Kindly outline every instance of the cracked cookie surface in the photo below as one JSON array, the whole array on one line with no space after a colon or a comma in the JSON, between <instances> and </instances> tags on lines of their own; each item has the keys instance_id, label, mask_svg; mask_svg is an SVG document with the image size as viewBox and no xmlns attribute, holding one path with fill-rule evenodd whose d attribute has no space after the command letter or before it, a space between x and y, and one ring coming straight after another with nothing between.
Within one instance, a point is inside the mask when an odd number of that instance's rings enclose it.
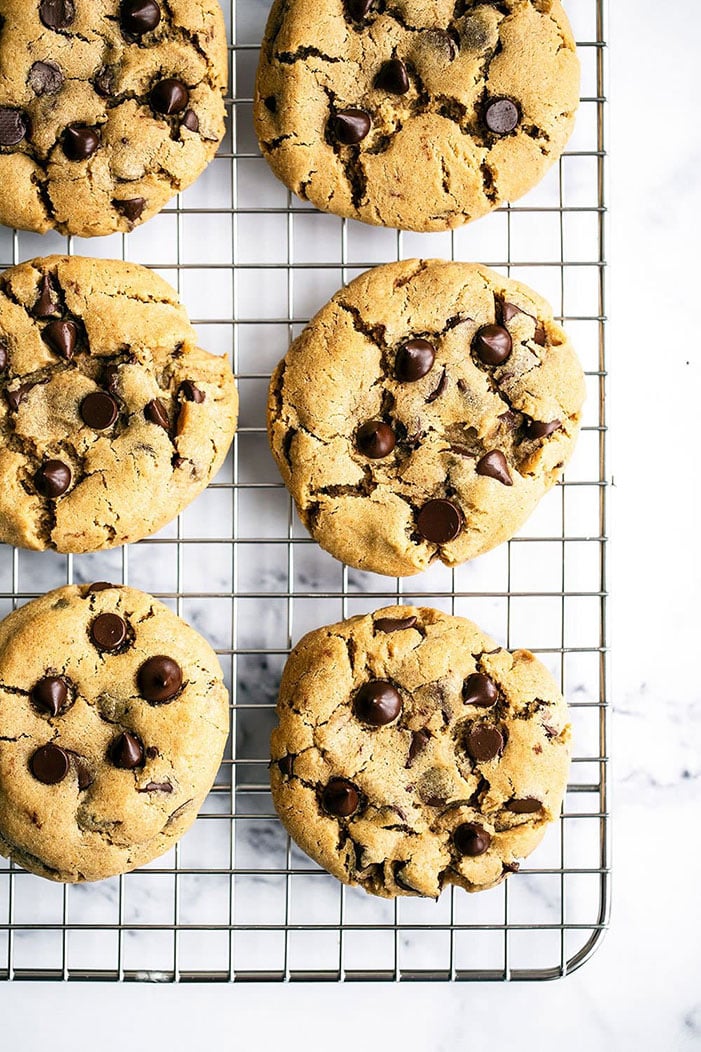
<instances>
[{"instance_id":1,"label":"cracked cookie surface","mask_svg":"<svg viewBox=\"0 0 701 1052\"><path fill-rule=\"evenodd\" d=\"M419 231L437 231L459 226L523 195L537 183L560 156L570 136L579 99L579 64L570 25L559 0L320 0L274 0L263 43L254 99L254 120L262 152L279 180L317 208L370 223Z\"/></svg>"},{"instance_id":2,"label":"cracked cookie surface","mask_svg":"<svg viewBox=\"0 0 701 1052\"><path fill-rule=\"evenodd\" d=\"M67 234L88 237L128 231L160 211L171 197L191 184L213 158L224 134L224 98L227 82L227 48L223 15L216 0L0 0L0 223L41 233L53 228Z\"/></svg>"},{"instance_id":3,"label":"cracked cookie surface","mask_svg":"<svg viewBox=\"0 0 701 1052\"><path fill-rule=\"evenodd\" d=\"M423 571L436 558L451 566L481 554L514 535L561 473L577 437L584 392L582 368L562 328L554 322L550 305L528 287L479 265L431 260L409 260L373 268L339 291L299 336L273 374L269 392L268 423L272 451L303 523L322 547L351 566L389 575L409 575Z\"/></svg>"},{"instance_id":4,"label":"cracked cookie surface","mask_svg":"<svg viewBox=\"0 0 701 1052\"><path fill-rule=\"evenodd\" d=\"M339 879L381 896L415 895L436 896L449 883L473 892L497 885L539 844L549 823L558 819L568 777L571 733L566 704L549 672L528 650L505 651L468 620L427 608L401 606L387 608L312 631L293 649L283 674L277 710L279 722L271 737L271 785L274 804L290 835L313 859Z\"/></svg>"},{"instance_id":5,"label":"cracked cookie surface","mask_svg":"<svg viewBox=\"0 0 701 1052\"><path fill-rule=\"evenodd\" d=\"M215 779L229 732L228 695L216 655L204 639L160 602L135 589L101 583L90 586L65 586L29 603L0 622L0 852L30 871L58 882L96 881L140 866L167 851L192 824Z\"/></svg>"},{"instance_id":6,"label":"cracked cookie surface","mask_svg":"<svg viewBox=\"0 0 701 1052\"><path fill-rule=\"evenodd\" d=\"M229 363L197 347L197 338L174 289L158 275L138 265L116 261L56 256L21 264L0 274L0 541L32 549L83 552L118 546L151 535L172 519L206 487L226 457L235 430L238 399Z\"/></svg>"}]
</instances>

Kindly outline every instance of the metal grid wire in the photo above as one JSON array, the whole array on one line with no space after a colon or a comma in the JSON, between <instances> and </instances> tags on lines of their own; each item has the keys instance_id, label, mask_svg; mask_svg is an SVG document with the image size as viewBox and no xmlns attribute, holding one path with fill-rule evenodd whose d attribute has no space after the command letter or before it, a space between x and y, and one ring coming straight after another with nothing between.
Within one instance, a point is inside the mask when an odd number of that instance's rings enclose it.
<instances>
[{"instance_id":1,"label":"metal grid wire","mask_svg":"<svg viewBox=\"0 0 701 1052\"><path fill-rule=\"evenodd\" d=\"M420 235L380 230L317 213L277 184L259 155L251 126L251 98L258 47L268 6L254 0L230 0L232 91L230 134L209 170L173 206L130 235L90 241L0 231L0 263L3 267L53 250L125 258L154 266L178 287L207 349L232 354L242 402L240 427L229 462L207 493L156 538L110 553L74 557L0 549L0 614L65 581L120 580L155 594L203 632L217 648L232 695L230 747L213 791L193 828L170 853L136 873L86 886L54 886L0 859L0 979L184 980L500 980L553 978L575 969L590 956L606 925L608 906L606 695L604 240L605 193L604 0L569 0L583 68L583 95L575 134L559 166L523 201L452 234ZM451 571L438 565L416 578L395 580L343 568L305 536L269 455L264 428L264 397L271 369L309 317L343 283L373 264L418 255L481 261L526 281L550 298L572 337L586 368L588 394L583 431L565 480L548 495L518 537L488 555ZM517 876L494 890L472 896L451 886L436 902L406 898L390 903L340 885L291 845L275 815L267 786L268 741L280 672L290 647L310 628L403 599L469 616L508 647L529 647L552 669L571 705L576 752L562 818Z\"/></svg>"}]
</instances>

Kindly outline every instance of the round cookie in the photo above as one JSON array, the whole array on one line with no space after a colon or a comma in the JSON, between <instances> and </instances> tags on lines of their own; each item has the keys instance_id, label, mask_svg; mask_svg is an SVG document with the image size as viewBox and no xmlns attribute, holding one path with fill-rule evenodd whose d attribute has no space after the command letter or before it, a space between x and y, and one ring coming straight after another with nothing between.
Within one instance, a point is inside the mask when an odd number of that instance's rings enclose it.
<instances>
[{"instance_id":1,"label":"round cookie","mask_svg":"<svg viewBox=\"0 0 701 1052\"><path fill-rule=\"evenodd\" d=\"M322 547L351 566L390 575L419 573L438 557L450 567L479 555L512 536L562 472L578 433L584 390L582 369L564 331L554 322L550 305L526 286L481 266L432 260L412 260L380 266L361 275L337 293L302 332L272 376L269 399L269 434L273 453L302 521Z\"/></svg>"},{"instance_id":2,"label":"round cookie","mask_svg":"<svg viewBox=\"0 0 701 1052\"><path fill-rule=\"evenodd\" d=\"M539 844L549 823L558 818L567 782L571 737L566 705L548 670L525 649L508 653L468 620L425 608L401 606L387 608L312 631L294 648L284 671L278 704L279 723L271 737L271 785L274 804L290 835L308 855L340 880L380 896L415 895L436 896L449 883L473 892L497 885Z\"/></svg>"},{"instance_id":3,"label":"round cookie","mask_svg":"<svg viewBox=\"0 0 701 1052\"><path fill-rule=\"evenodd\" d=\"M192 183L212 159L224 134L224 98L227 82L227 47L223 15L216 0L0 0L0 223L41 233L54 228L65 234L89 237L130 230L162 209L169 199Z\"/></svg>"},{"instance_id":4,"label":"round cookie","mask_svg":"<svg viewBox=\"0 0 701 1052\"><path fill-rule=\"evenodd\" d=\"M265 34L254 96L254 119L262 153L281 182L320 209L369 223L420 231L438 231L458 226L528 192L560 156L570 136L579 99L580 70L570 25L559 0L504 0L487 2L436 0L274 0Z\"/></svg>"},{"instance_id":5,"label":"round cookie","mask_svg":"<svg viewBox=\"0 0 701 1052\"><path fill-rule=\"evenodd\" d=\"M215 779L228 734L228 695L216 655L202 637L160 602L133 588L103 584L61 587L19 609L0 623L0 852L29 871L54 880L72 882L100 880L141 866L167 851L192 824Z\"/></svg>"},{"instance_id":6,"label":"round cookie","mask_svg":"<svg viewBox=\"0 0 701 1052\"><path fill-rule=\"evenodd\" d=\"M228 362L197 348L197 337L175 292L160 276L138 265L116 261L54 256L13 267L0 276L0 541L24 547L77 553L113 547L151 535L172 519L205 488L224 460L235 430L238 400L234 381Z\"/></svg>"}]
</instances>

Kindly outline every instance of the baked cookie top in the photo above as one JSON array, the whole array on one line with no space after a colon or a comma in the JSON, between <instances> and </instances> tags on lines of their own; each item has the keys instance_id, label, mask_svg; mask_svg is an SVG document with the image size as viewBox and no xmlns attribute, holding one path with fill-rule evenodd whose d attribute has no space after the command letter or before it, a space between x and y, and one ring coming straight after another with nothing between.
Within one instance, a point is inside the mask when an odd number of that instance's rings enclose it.
<instances>
[{"instance_id":1,"label":"baked cookie top","mask_svg":"<svg viewBox=\"0 0 701 1052\"><path fill-rule=\"evenodd\" d=\"M212 159L224 134L224 95L227 83L227 49L223 15L216 0L0 0L0 223L42 233L50 229L85 237L129 230L158 212L173 195L189 186Z\"/></svg>"},{"instance_id":2,"label":"baked cookie top","mask_svg":"<svg viewBox=\"0 0 701 1052\"><path fill-rule=\"evenodd\" d=\"M140 866L166 851L191 825L214 780L228 734L228 696L217 657L207 642L169 609L146 594L127 587L97 584L63 587L25 605L0 623L0 852L28 870L54 880L72 882L105 878Z\"/></svg>"},{"instance_id":3,"label":"baked cookie top","mask_svg":"<svg viewBox=\"0 0 701 1052\"><path fill-rule=\"evenodd\" d=\"M116 261L54 256L13 267L0 276L0 541L28 548L76 552L94 551L138 540L157 531L206 487L226 457L236 425L237 395L229 363L198 348L197 338L174 289L155 273L137 265Z\"/></svg>"},{"instance_id":4,"label":"baked cookie top","mask_svg":"<svg viewBox=\"0 0 701 1052\"><path fill-rule=\"evenodd\" d=\"M313 859L339 879L384 897L414 894L435 896L451 882L473 892L494 886L539 844L548 824L559 817L570 761L570 731L566 705L547 669L527 650L505 651L468 620L427 608L401 606L386 608L313 631L295 647L284 670L278 704L279 725L271 735L271 784L274 803L290 835Z\"/></svg>"},{"instance_id":5,"label":"baked cookie top","mask_svg":"<svg viewBox=\"0 0 701 1052\"><path fill-rule=\"evenodd\" d=\"M389 0L276 0L271 10L261 54L254 101L254 117L261 150L277 177L298 195L323 210L377 224L422 232L454 228L528 192L560 156L572 132L579 96L579 64L569 23L559 0Z\"/></svg>"},{"instance_id":6,"label":"baked cookie top","mask_svg":"<svg viewBox=\"0 0 701 1052\"><path fill-rule=\"evenodd\" d=\"M421 571L438 558L451 567L488 550L512 536L560 474L578 434L584 390L582 369L564 331L554 322L551 307L530 288L482 266L433 260L412 260L380 266L361 275L337 293L302 332L272 376L269 398L269 434L273 453L302 521L322 547L351 566L389 575L410 575Z\"/></svg>"}]
</instances>

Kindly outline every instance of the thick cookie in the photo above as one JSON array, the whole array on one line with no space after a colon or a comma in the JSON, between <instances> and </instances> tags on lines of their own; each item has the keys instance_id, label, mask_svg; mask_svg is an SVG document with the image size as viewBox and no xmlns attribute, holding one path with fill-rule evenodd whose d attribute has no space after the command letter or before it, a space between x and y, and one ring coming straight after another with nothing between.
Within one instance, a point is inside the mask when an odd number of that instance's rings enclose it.
<instances>
[{"instance_id":1,"label":"thick cookie","mask_svg":"<svg viewBox=\"0 0 701 1052\"><path fill-rule=\"evenodd\" d=\"M381 266L363 274L337 293L302 332L272 376L269 400L269 433L274 456L301 518L321 546L349 565L390 575L409 575L422 571L437 557L451 567L484 552L513 535L559 476L576 440L584 394L583 373L573 350L547 303L529 288L479 265L412 260Z\"/></svg>"},{"instance_id":2,"label":"thick cookie","mask_svg":"<svg viewBox=\"0 0 701 1052\"><path fill-rule=\"evenodd\" d=\"M217 657L205 640L164 605L134 589L104 584L62 587L17 610L0 624L0 852L30 871L57 881L73 882L97 880L136 868L167 851L192 824L215 779L228 733L228 696Z\"/></svg>"},{"instance_id":3,"label":"thick cookie","mask_svg":"<svg viewBox=\"0 0 701 1052\"><path fill-rule=\"evenodd\" d=\"M226 457L236 425L237 395L229 363L198 348L195 334L173 288L153 272L132 263L55 256L15 266L0 276L0 541L34 549L53 548L62 552L83 552L112 547L143 538L161 528L205 488Z\"/></svg>"},{"instance_id":4,"label":"thick cookie","mask_svg":"<svg viewBox=\"0 0 701 1052\"><path fill-rule=\"evenodd\" d=\"M127 231L157 213L171 197L192 183L212 159L224 134L224 97L227 81L227 49L224 22L218 0L48 0L0 0L0 223L42 233L50 229L85 237Z\"/></svg>"},{"instance_id":5,"label":"thick cookie","mask_svg":"<svg viewBox=\"0 0 701 1052\"><path fill-rule=\"evenodd\" d=\"M560 156L570 136L579 99L579 66L569 22L558 0L458 0L288 0L274 0L263 44L254 100L254 117L261 150L275 173L290 189L322 210L376 224L420 231L434 231L459 226L525 194Z\"/></svg>"},{"instance_id":6,"label":"thick cookie","mask_svg":"<svg viewBox=\"0 0 701 1052\"><path fill-rule=\"evenodd\" d=\"M506 652L467 620L426 608L390 607L311 632L295 647L284 670L278 705L279 726L272 733L271 787L275 807L292 838L317 862L342 881L384 897L413 894L435 896L451 882L473 892L494 886L540 843L548 824L559 816L569 768L570 736L566 705L547 669L527 651Z\"/></svg>"}]
</instances>

